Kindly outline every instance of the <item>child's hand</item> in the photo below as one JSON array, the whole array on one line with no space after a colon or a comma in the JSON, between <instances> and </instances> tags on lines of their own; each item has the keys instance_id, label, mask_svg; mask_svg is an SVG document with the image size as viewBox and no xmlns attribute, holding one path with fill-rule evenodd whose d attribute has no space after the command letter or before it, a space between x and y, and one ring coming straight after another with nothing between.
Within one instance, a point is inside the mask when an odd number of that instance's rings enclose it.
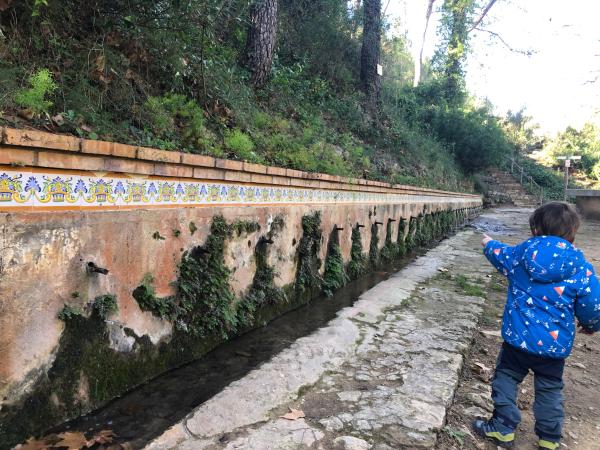
<instances>
[{"instance_id":1,"label":"child's hand","mask_svg":"<svg viewBox=\"0 0 600 450\"><path fill-rule=\"evenodd\" d=\"M493 240L491 237L486 234L484 234L481 243L482 247L484 247L488 244L487 243Z\"/></svg>"}]
</instances>

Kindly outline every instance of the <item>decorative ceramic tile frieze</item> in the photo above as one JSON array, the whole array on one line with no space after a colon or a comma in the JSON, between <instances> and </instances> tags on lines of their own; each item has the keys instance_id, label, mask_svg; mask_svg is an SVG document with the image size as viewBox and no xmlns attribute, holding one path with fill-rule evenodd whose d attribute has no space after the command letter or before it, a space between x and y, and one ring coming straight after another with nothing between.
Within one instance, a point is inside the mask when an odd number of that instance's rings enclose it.
<instances>
[{"instance_id":1,"label":"decorative ceramic tile frieze","mask_svg":"<svg viewBox=\"0 0 600 450\"><path fill-rule=\"evenodd\" d=\"M441 201L449 203L461 200L460 197L448 197L428 195L417 195L287 187L283 186L228 182L202 181L191 179L185 179L150 177L145 178L114 173L101 174L92 172L46 171L36 169L0 168L0 211L21 207L78 209L82 208L107 207L125 208L134 207L239 205L339 203L393 203Z\"/></svg>"}]
</instances>

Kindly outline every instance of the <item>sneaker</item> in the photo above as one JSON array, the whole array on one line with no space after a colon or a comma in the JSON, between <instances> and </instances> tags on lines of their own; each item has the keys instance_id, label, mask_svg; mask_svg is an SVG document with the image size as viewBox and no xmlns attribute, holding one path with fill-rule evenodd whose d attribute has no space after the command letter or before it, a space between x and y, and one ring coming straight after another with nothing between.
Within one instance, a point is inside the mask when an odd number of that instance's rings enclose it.
<instances>
[{"instance_id":1,"label":"sneaker","mask_svg":"<svg viewBox=\"0 0 600 450\"><path fill-rule=\"evenodd\" d=\"M546 450L550 449L551 450L555 450L560 448L560 442L555 442L542 439L541 438L538 442L538 449L541 450Z\"/></svg>"},{"instance_id":2,"label":"sneaker","mask_svg":"<svg viewBox=\"0 0 600 450\"><path fill-rule=\"evenodd\" d=\"M514 432L503 434L497 430L491 422L487 422L483 420L477 420L473 422L473 428L476 433L480 436L485 438L493 442L497 445L503 448L513 448L514 442Z\"/></svg>"}]
</instances>

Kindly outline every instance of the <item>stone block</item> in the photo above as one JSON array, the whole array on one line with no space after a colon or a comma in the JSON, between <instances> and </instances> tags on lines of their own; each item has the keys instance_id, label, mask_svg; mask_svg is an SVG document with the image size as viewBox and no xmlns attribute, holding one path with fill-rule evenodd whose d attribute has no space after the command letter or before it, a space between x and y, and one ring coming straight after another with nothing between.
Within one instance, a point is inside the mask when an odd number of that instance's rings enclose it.
<instances>
[{"instance_id":1,"label":"stone block","mask_svg":"<svg viewBox=\"0 0 600 450\"><path fill-rule=\"evenodd\" d=\"M268 168L267 166L267 174L270 175L282 176L286 176L286 170L285 168L277 167L273 167L269 166Z\"/></svg>"},{"instance_id":2,"label":"stone block","mask_svg":"<svg viewBox=\"0 0 600 450\"><path fill-rule=\"evenodd\" d=\"M104 155L111 155L113 148L115 144L112 142L83 139L81 141L81 149L82 153L88 153Z\"/></svg>"},{"instance_id":3,"label":"stone block","mask_svg":"<svg viewBox=\"0 0 600 450\"><path fill-rule=\"evenodd\" d=\"M243 164L245 164L241 161L238 161L222 159L216 159L216 163L214 167L227 170L243 171Z\"/></svg>"},{"instance_id":4,"label":"stone block","mask_svg":"<svg viewBox=\"0 0 600 450\"><path fill-rule=\"evenodd\" d=\"M210 156L194 154L182 153L182 163L187 165L205 167L215 167L216 163L216 159Z\"/></svg>"},{"instance_id":5,"label":"stone block","mask_svg":"<svg viewBox=\"0 0 600 450\"><path fill-rule=\"evenodd\" d=\"M183 178L193 178L193 168L176 164L160 163L154 163L154 174L158 176L176 177Z\"/></svg>"},{"instance_id":6,"label":"stone block","mask_svg":"<svg viewBox=\"0 0 600 450\"><path fill-rule=\"evenodd\" d=\"M38 152L38 161L37 165L41 167L80 170L98 171L105 169L104 158L93 156L83 156L78 154L43 151Z\"/></svg>"},{"instance_id":7,"label":"stone block","mask_svg":"<svg viewBox=\"0 0 600 450\"><path fill-rule=\"evenodd\" d=\"M21 166L21 165L30 166L34 165L36 154L34 150L0 147L0 164L12 165Z\"/></svg>"},{"instance_id":8,"label":"stone block","mask_svg":"<svg viewBox=\"0 0 600 450\"><path fill-rule=\"evenodd\" d=\"M245 162L244 161L243 166L244 171L257 173L262 174L266 174L267 172L267 166L266 166L259 164Z\"/></svg>"},{"instance_id":9,"label":"stone block","mask_svg":"<svg viewBox=\"0 0 600 450\"><path fill-rule=\"evenodd\" d=\"M106 158L104 162L104 170L111 172L117 172L124 173L137 174L150 175L154 173L154 164L147 162L143 161L131 160L112 158Z\"/></svg>"},{"instance_id":10,"label":"stone block","mask_svg":"<svg viewBox=\"0 0 600 450\"><path fill-rule=\"evenodd\" d=\"M244 172L239 172L225 171L224 176L224 180L238 182L250 182L253 174Z\"/></svg>"},{"instance_id":11,"label":"stone block","mask_svg":"<svg viewBox=\"0 0 600 450\"><path fill-rule=\"evenodd\" d=\"M150 148L142 147L138 147L137 152L137 157L140 159L156 161L162 162L179 163L181 162L181 153L173 151L169 151L161 150Z\"/></svg>"},{"instance_id":12,"label":"stone block","mask_svg":"<svg viewBox=\"0 0 600 450\"><path fill-rule=\"evenodd\" d=\"M115 143L112 148L112 155L117 157L130 158L136 158L137 152L137 147L135 146L124 144Z\"/></svg>"},{"instance_id":13,"label":"stone block","mask_svg":"<svg viewBox=\"0 0 600 450\"><path fill-rule=\"evenodd\" d=\"M31 147L69 151L74 151L76 152L80 150L80 139L72 136L61 135L31 130L22 130L5 128L4 137L5 144L18 146Z\"/></svg>"},{"instance_id":14,"label":"stone block","mask_svg":"<svg viewBox=\"0 0 600 450\"><path fill-rule=\"evenodd\" d=\"M224 180L225 175L225 171L220 169L207 168L201 167L194 167L193 170L193 177L199 179L220 180Z\"/></svg>"}]
</instances>

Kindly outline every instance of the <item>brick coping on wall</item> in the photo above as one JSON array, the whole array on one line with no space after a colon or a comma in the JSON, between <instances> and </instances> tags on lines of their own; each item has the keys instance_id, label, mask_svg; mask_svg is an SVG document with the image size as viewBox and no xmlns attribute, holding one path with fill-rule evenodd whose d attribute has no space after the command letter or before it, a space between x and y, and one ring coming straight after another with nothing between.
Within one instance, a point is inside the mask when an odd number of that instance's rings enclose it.
<instances>
[{"instance_id":1,"label":"brick coping on wall","mask_svg":"<svg viewBox=\"0 0 600 450\"><path fill-rule=\"evenodd\" d=\"M383 182L315 173L238 161L215 158L209 156L156 149L104 141L92 140L32 130L25 130L2 127L0 145L0 165L20 166L85 171L101 171L165 177L192 178L314 188L421 195L426 194L443 197L454 196L481 199L476 195L403 185L393 185Z\"/></svg>"}]
</instances>

